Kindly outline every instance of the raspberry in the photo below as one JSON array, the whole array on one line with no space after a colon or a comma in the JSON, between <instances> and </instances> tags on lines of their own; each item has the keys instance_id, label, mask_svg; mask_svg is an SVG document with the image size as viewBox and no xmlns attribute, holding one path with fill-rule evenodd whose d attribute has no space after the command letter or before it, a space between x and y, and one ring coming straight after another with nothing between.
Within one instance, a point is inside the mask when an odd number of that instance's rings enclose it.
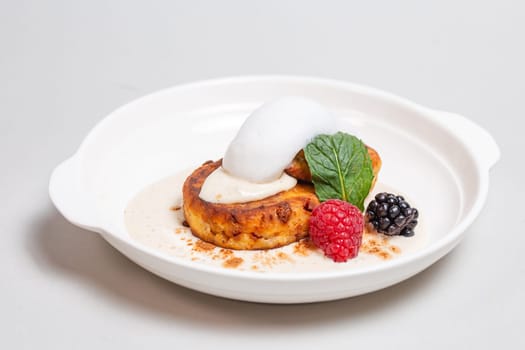
<instances>
[{"instance_id":1,"label":"raspberry","mask_svg":"<svg viewBox=\"0 0 525 350\"><path fill-rule=\"evenodd\" d=\"M347 202L336 199L330 199L317 206L313 211L309 221L309 231L312 242L324 252L326 256L332 259L336 262L345 262L349 259L354 258L358 253L361 244L364 225L362 214L358 208Z\"/></svg>"}]
</instances>

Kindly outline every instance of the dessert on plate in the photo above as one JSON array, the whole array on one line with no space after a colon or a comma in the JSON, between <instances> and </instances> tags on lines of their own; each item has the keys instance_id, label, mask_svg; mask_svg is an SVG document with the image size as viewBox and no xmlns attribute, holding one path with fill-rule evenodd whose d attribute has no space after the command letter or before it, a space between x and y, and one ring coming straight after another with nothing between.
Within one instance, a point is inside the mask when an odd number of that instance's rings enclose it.
<instances>
[{"instance_id":1,"label":"dessert on plate","mask_svg":"<svg viewBox=\"0 0 525 350\"><path fill-rule=\"evenodd\" d=\"M284 97L262 105L248 117L231 143L222 159L206 162L190 174L183 184L183 211L186 222L194 235L205 241L224 248L243 250L270 249L283 246L307 237L329 257L338 262L355 257L358 253L364 229L388 235L413 235L419 213L407 203L403 197L387 193L378 194L365 210L364 201L374 186L382 164L379 154L355 136L338 130L336 117L318 103L301 97Z\"/></svg>"}]
</instances>

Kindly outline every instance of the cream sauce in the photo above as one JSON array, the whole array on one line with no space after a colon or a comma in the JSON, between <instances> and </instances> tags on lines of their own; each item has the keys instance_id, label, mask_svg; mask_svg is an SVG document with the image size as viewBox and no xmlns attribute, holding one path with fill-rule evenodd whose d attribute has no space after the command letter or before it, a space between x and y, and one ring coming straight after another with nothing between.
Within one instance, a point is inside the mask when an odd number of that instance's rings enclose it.
<instances>
[{"instance_id":1,"label":"cream sauce","mask_svg":"<svg viewBox=\"0 0 525 350\"><path fill-rule=\"evenodd\" d=\"M254 183L231 175L221 167L219 167L207 177L203 184L199 197L207 202L218 203L243 203L262 199L292 188L298 183L296 179L284 173L276 180L265 183Z\"/></svg>"},{"instance_id":2,"label":"cream sauce","mask_svg":"<svg viewBox=\"0 0 525 350\"><path fill-rule=\"evenodd\" d=\"M420 216L415 236L409 238L400 236L390 237L373 233L365 233L358 257L345 263L336 263L325 257L321 251L305 241L298 242L276 249L256 251L237 251L223 248L204 242L192 235L190 229L184 226L184 217L182 207L182 184L190 172L186 171L161 180L145 188L130 201L124 213L125 225L130 236L140 243L167 255L186 259L198 263L232 269L263 272L267 271L291 274L352 269L381 264L386 264L391 260L416 251L425 246L428 236L424 226L424 216ZM378 182L368 200L372 199L375 193L386 191L398 192ZM408 198L406 199L417 207L417 203Z\"/></svg>"}]
</instances>

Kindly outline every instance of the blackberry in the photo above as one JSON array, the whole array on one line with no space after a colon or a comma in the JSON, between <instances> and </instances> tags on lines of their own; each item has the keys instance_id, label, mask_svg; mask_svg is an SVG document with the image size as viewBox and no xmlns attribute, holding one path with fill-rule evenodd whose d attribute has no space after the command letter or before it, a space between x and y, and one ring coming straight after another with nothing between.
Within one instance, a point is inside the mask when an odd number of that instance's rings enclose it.
<instances>
[{"instance_id":1,"label":"blackberry","mask_svg":"<svg viewBox=\"0 0 525 350\"><path fill-rule=\"evenodd\" d=\"M417 209L411 207L409 203L405 201L404 197L385 192L383 192L376 195L374 200L370 202L366 210L365 219L369 228L381 233L388 235L402 235L408 237L415 235L414 228L417 226L419 213Z\"/></svg>"}]
</instances>

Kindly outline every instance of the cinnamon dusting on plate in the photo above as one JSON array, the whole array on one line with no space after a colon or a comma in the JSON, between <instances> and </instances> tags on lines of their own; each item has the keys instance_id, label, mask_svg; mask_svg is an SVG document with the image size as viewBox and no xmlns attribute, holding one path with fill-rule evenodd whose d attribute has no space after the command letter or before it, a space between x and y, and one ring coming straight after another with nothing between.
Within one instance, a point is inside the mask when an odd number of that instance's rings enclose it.
<instances>
[{"instance_id":1,"label":"cinnamon dusting on plate","mask_svg":"<svg viewBox=\"0 0 525 350\"><path fill-rule=\"evenodd\" d=\"M270 250L263 250L256 253L253 257L253 261L257 264L261 265L263 267L270 268L278 264L285 263L283 262L293 263L294 261L290 255L285 253L286 252L278 251L277 252Z\"/></svg>"},{"instance_id":2,"label":"cinnamon dusting on plate","mask_svg":"<svg viewBox=\"0 0 525 350\"><path fill-rule=\"evenodd\" d=\"M206 242L202 240L197 240L193 248L194 251L203 252L207 252L215 249L216 246L210 243Z\"/></svg>"},{"instance_id":3,"label":"cinnamon dusting on plate","mask_svg":"<svg viewBox=\"0 0 525 350\"><path fill-rule=\"evenodd\" d=\"M401 253L401 249L397 246L390 243L390 239L386 236L382 234L378 233L370 232L364 232L363 237L362 244L360 248L360 252L361 252L373 255L383 260L387 260L393 258L392 253L396 254L396 255Z\"/></svg>"},{"instance_id":4,"label":"cinnamon dusting on plate","mask_svg":"<svg viewBox=\"0 0 525 350\"><path fill-rule=\"evenodd\" d=\"M223 267L228 268L236 268L244 262L245 261L241 258L237 257L233 257L229 259L225 261L224 260Z\"/></svg>"},{"instance_id":5,"label":"cinnamon dusting on plate","mask_svg":"<svg viewBox=\"0 0 525 350\"><path fill-rule=\"evenodd\" d=\"M304 257L308 256L317 249L317 248L310 239L306 238L306 239L301 240L294 245L294 254L300 256Z\"/></svg>"},{"instance_id":6,"label":"cinnamon dusting on plate","mask_svg":"<svg viewBox=\"0 0 525 350\"><path fill-rule=\"evenodd\" d=\"M284 260L289 262L293 262L294 260L287 254L283 252L278 252L276 256L279 259Z\"/></svg>"}]
</instances>

